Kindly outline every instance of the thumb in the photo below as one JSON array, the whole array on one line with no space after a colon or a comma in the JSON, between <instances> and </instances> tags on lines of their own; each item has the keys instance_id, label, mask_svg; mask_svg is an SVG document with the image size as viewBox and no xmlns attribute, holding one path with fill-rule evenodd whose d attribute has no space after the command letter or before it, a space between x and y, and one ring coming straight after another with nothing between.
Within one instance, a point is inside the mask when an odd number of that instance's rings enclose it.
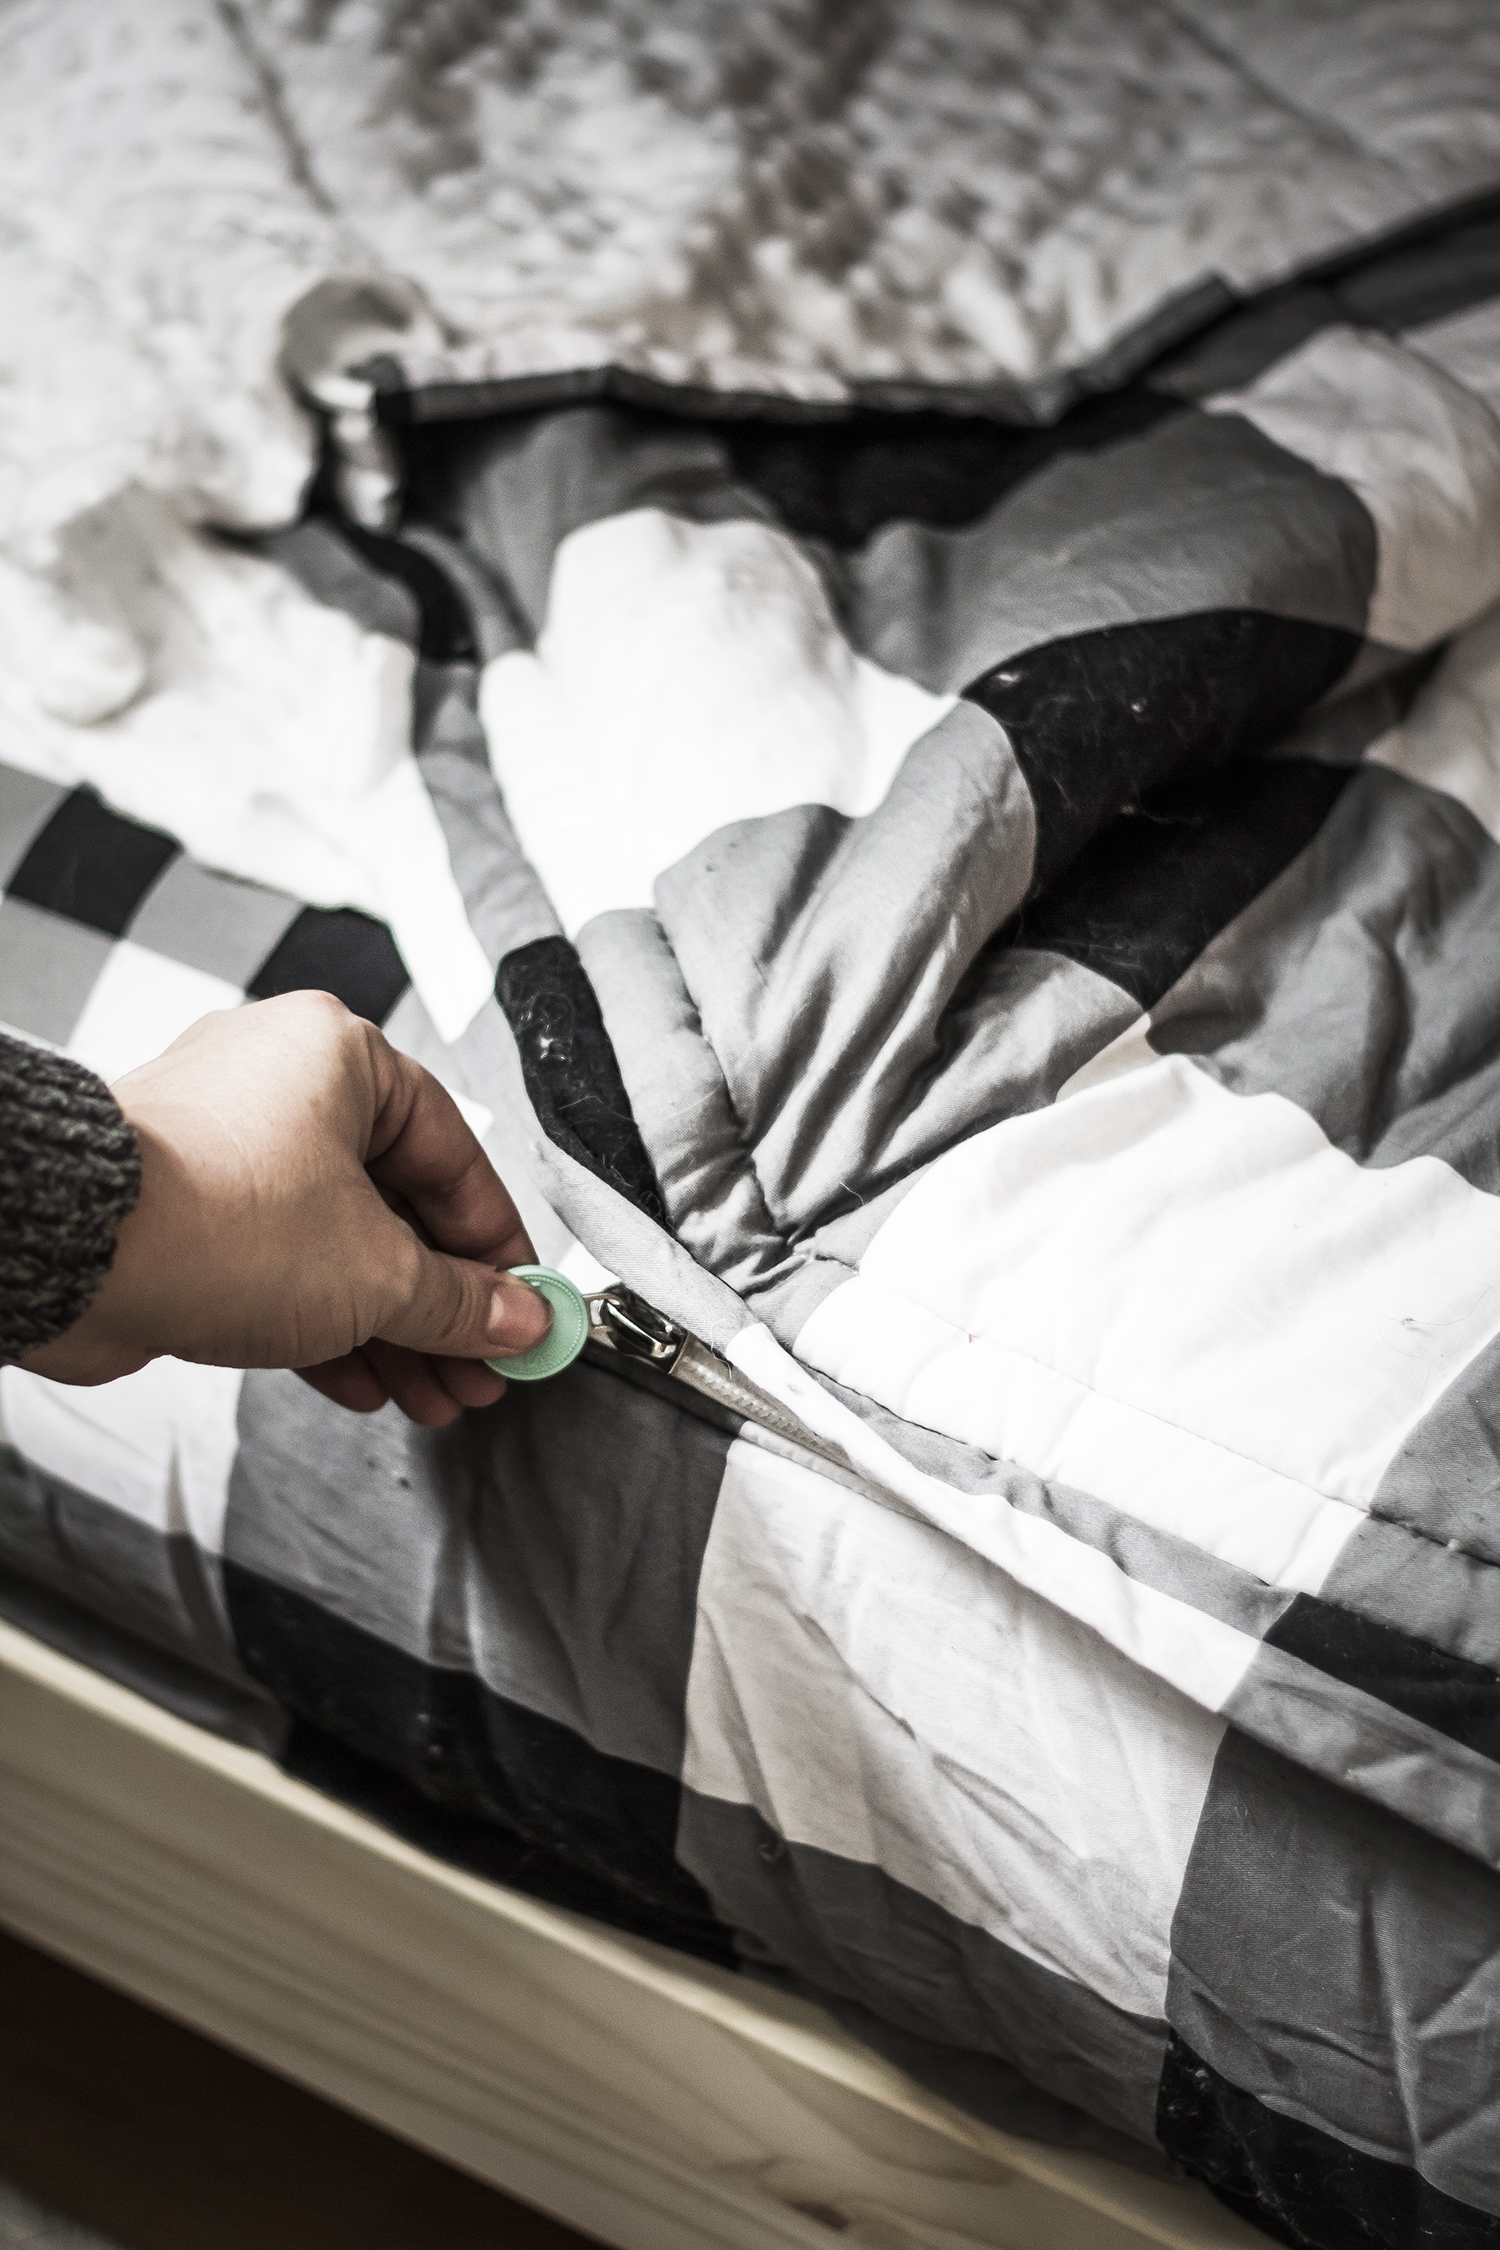
<instances>
[{"instance_id":1,"label":"thumb","mask_svg":"<svg viewBox=\"0 0 1500 2250\"><path fill-rule=\"evenodd\" d=\"M383 1340L423 1354L473 1359L519 1354L538 1347L550 1328L552 1313L546 1300L526 1283L488 1266L432 1250L411 1237L413 1255L407 1268L405 1297L384 1320L378 1333Z\"/></svg>"}]
</instances>

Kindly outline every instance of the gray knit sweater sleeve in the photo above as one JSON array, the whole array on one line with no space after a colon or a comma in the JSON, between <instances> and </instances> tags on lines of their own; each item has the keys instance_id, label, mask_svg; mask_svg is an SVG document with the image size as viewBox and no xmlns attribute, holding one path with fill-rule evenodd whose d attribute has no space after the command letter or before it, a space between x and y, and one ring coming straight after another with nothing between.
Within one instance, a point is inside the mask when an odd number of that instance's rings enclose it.
<instances>
[{"instance_id":1,"label":"gray knit sweater sleeve","mask_svg":"<svg viewBox=\"0 0 1500 2250\"><path fill-rule=\"evenodd\" d=\"M117 1224L134 1208L140 1192L141 1164L135 1133L102 1081L79 1063L0 1034L0 1364L12 1361L62 1334L88 1307L113 1262Z\"/></svg>"}]
</instances>

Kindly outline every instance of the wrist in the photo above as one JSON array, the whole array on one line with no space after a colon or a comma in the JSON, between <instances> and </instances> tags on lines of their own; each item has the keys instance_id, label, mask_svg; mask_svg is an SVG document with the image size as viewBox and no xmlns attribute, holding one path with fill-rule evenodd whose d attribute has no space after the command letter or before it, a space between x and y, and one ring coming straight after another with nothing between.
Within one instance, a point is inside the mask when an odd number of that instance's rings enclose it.
<instances>
[{"instance_id":1,"label":"wrist","mask_svg":"<svg viewBox=\"0 0 1500 2250\"><path fill-rule=\"evenodd\" d=\"M116 1223L111 1261L86 1308L60 1336L27 1355L20 1364L51 1379L92 1386L134 1372L174 1346L161 1317L164 1301L170 1302L174 1272L183 1262L171 1249L174 1164L169 1150L141 1117L131 1117L121 1104L135 1138L140 1186L132 1207Z\"/></svg>"},{"instance_id":2,"label":"wrist","mask_svg":"<svg viewBox=\"0 0 1500 2250\"><path fill-rule=\"evenodd\" d=\"M69 1360L55 1348L76 1331L96 1301L115 1261L120 1226L137 1205L143 1181L137 1134L112 1095L96 1076L68 1058L0 1037L0 1359L33 1366L42 1354Z\"/></svg>"}]
</instances>

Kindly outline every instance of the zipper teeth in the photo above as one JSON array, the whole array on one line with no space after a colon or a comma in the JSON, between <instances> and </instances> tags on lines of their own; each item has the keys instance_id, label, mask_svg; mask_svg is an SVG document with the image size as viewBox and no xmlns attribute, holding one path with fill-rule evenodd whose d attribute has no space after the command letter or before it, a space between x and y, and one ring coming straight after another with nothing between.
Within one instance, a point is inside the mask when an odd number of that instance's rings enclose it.
<instances>
[{"instance_id":1,"label":"zipper teeth","mask_svg":"<svg viewBox=\"0 0 1500 2250\"><path fill-rule=\"evenodd\" d=\"M798 1449L847 1470L848 1464L844 1452L821 1438L755 1384L691 1336L671 1372L678 1379Z\"/></svg>"},{"instance_id":2,"label":"zipper teeth","mask_svg":"<svg viewBox=\"0 0 1500 2250\"><path fill-rule=\"evenodd\" d=\"M852 1471L843 1450L818 1436L770 1395L691 1334L650 1307L644 1308L679 1345L669 1364L657 1363L662 1371L799 1452L830 1464L848 1478ZM652 1362L623 1346L608 1320L600 1317L614 1292L603 1292L590 1302L592 1338L625 1358L641 1357L644 1365Z\"/></svg>"}]
</instances>

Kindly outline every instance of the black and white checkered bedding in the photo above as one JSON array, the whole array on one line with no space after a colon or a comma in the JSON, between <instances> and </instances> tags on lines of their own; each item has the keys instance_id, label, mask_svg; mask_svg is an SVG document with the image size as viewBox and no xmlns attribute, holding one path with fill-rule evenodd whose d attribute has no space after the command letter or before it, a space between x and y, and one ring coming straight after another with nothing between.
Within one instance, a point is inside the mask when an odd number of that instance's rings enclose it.
<instances>
[{"instance_id":1,"label":"black and white checkered bedding","mask_svg":"<svg viewBox=\"0 0 1500 2250\"><path fill-rule=\"evenodd\" d=\"M496 417L493 387L376 368L401 523L362 529L329 500L255 564L411 654L413 769L492 993L468 1006L469 959L345 909L220 874L99 794L10 767L0 774L0 1020L117 1072L211 1007L314 983L384 1023L483 1113L550 1254L617 1275L792 1413L813 1447L596 1346L570 1373L437 1436L347 1418L287 1377L161 1364L95 1395L1 1373L0 1604L473 1866L816 1994L952 2098L1015 2128L1189 2169L1278 2240L1315 2249L1500 2242L1500 1516L1493 1389L1500 1330L1500 219L1477 206L1205 321L1138 379L1031 430L940 413L808 421L545 401Z\"/></svg>"},{"instance_id":2,"label":"black and white checkered bedding","mask_svg":"<svg viewBox=\"0 0 1500 2250\"><path fill-rule=\"evenodd\" d=\"M308 907L293 897L215 873L191 861L170 835L114 813L91 786L73 788L7 767L0 821L0 1016L12 1030L67 1051L109 1076L118 1075L211 1010L312 987L333 991L354 1011L384 1025L409 989L410 978L386 926L358 910Z\"/></svg>"}]
</instances>

